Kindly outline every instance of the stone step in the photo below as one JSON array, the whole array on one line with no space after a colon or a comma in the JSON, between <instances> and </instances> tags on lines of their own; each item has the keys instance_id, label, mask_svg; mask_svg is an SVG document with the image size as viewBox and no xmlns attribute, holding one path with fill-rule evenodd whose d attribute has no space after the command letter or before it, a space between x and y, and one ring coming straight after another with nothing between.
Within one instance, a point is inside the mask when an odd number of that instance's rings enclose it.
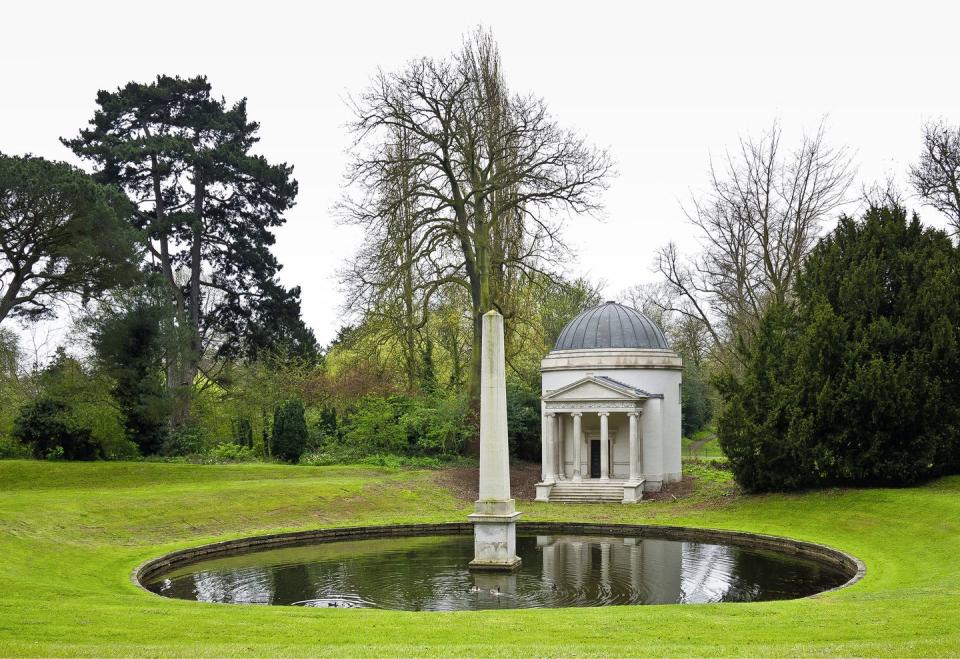
<instances>
[{"instance_id":1,"label":"stone step","mask_svg":"<svg viewBox=\"0 0 960 659\"><path fill-rule=\"evenodd\" d=\"M611 481L585 480L578 483L571 481L558 481L555 483L555 487L562 488L573 488L596 487L605 488L622 487L625 483L625 481Z\"/></svg>"},{"instance_id":2,"label":"stone step","mask_svg":"<svg viewBox=\"0 0 960 659\"><path fill-rule=\"evenodd\" d=\"M622 501L624 490L624 481L600 481L591 479L576 483L569 481L559 481L553 487L549 496L549 502L578 504L587 503L618 503Z\"/></svg>"},{"instance_id":3,"label":"stone step","mask_svg":"<svg viewBox=\"0 0 960 659\"><path fill-rule=\"evenodd\" d=\"M555 485L552 489L554 491L571 492L594 491L602 492L611 491L622 491L624 485L620 484L615 486L604 486L600 487L594 486L570 486L564 487Z\"/></svg>"},{"instance_id":4,"label":"stone step","mask_svg":"<svg viewBox=\"0 0 960 659\"><path fill-rule=\"evenodd\" d=\"M612 495L623 496L623 487L619 487L614 490L559 490L555 489L549 494L552 496L559 494L569 494L570 496L577 495L598 495L602 496L607 494Z\"/></svg>"},{"instance_id":5,"label":"stone step","mask_svg":"<svg viewBox=\"0 0 960 659\"><path fill-rule=\"evenodd\" d=\"M623 495L623 488L615 488L617 489L591 490L586 489L582 490L559 490L555 489L551 491L551 496L556 495L612 495Z\"/></svg>"}]
</instances>

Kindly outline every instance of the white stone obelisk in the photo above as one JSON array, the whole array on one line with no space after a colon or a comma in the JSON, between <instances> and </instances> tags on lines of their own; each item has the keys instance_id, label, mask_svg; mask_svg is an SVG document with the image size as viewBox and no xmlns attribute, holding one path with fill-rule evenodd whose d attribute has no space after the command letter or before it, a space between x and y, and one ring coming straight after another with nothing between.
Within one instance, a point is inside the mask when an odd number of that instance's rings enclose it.
<instances>
[{"instance_id":1,"label":"white stone obelisk","mask_svg":"<svg viewBox=\"0 0 960 659\"><path fill-rule=\"evenodd\" d=\"M511 570L519 566L521 560L516 554L516 519L520 516L510 495L510 490L503 321L503 317L496 311L489 311L482 319L480 437L479 497L475 505L475 512L468 517L474 523L475 556L469 565L471 569L500 570Z\"/></svg>"}]
</instances>

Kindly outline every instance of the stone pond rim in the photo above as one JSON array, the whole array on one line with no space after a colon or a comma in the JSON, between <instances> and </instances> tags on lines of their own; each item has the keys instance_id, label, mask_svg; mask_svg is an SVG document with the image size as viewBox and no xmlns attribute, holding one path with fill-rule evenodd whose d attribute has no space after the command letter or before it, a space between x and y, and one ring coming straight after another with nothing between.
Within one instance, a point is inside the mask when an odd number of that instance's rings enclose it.
<instances>
[{"instance_id":1,"label":"stone pond rim","mask_svg":"<svg viewBox=\"0 0 960 659\"><path fill-rule=\"evenodd\" d=\"M798 599L812 598L854 585L866 575L866 566L861 560L846 552L822 544L783 537L728 530L673 526L622 524L602 524L575 522L517 522L517 530L525 532L587 534L604 534L616 537L630 536L654 539L713 543L745 548L768 550L809 559L842 572L848 578L842 585ZM330 528L263 535L223 541L174 551L146 561L138 566L131 575L132 582L140 589L158 597L162 596L147 589L144 582L164 572L223 554L232 554L242 550L272 549L314 542L335 542L339 540L472 533L474 524L468 522Z\"/></svg>"}]
</instances>

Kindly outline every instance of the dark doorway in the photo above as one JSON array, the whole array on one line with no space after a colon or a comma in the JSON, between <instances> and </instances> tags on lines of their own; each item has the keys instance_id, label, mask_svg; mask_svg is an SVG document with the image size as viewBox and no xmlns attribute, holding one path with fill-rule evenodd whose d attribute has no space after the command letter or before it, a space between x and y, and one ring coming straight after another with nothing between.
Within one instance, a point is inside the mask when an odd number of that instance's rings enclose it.
<instances>
[{"instance_id":1,"label":"dark doorway","mask_svg":"<svg viewBox=\"0 0 960 659\"><path fill-rule=\"evenodd\" d=\"M601 474L601 444L600 440L590 440L590 478L600 478Z\"/></svg>"}]
</instances>

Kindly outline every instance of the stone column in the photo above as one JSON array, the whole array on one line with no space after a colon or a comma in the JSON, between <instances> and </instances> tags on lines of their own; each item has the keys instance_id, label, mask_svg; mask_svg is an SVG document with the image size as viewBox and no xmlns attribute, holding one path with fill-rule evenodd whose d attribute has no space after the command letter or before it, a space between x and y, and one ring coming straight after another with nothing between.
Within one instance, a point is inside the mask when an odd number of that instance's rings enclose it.
<instances>
[{"instance_id":1,"label":"stone column","mask_svg":"<svg viewBox=\"0 0 960 659\"><path fill-rule=\"evenodd\" d=\"M553 425L551 433L552 449L551 455L552 471L551 478L555 483L559 478L560 469L559 458L559 447L562 441L562 437L560 431L560 414L553 414Z\"/></svg>"},{"instance_id":2,"label":"stone column","mask_svg":"<svg viewBox=\"0 0 960 659\"><path fill-rule=\"evenodd\" d=\"M600 418L600 432L601 454L600 464L601 468L601 473L600 480L609 480L609 453L608 412L599 412L598 415Z\"/></svg>"},{"instance_id":3,"label":"stone column","mask_svg":"<svg viewBox=\"0 0 960 659\"><path fill-rule=\"evenodd\" d=\"M661 412L662 402L660 398L650 398L644 404L642 436L642 473L645 480L644 491L659 491L664 477L663 472L662 445L663 441Z\"/></svg>"},{"instance_id":4,"label":"stone column","mask_svg":"<svg viewBox=\"0 0 960 659\"><path fill-rule=\"evenodd\" d=\"M542 403L541 414L541 482L545 481L547 477L547 438L546 409L545 404Z\"/></svg>"},{"instance_id":5,"label":"stone column","mask_svg":"<svg viewBox=\"0 0 960 659\"><path fill-rule=\"evenodd\" d=\"M546 430L544 460L544 469L545 473L544 482L549 483L555 482L556 478L556 468L554 462L555 458L556 428L556 414L552 412L547 412L546 417Z\"/></svg>"},{"instance_id":6,"label":"stone column","mask_svg":"<svg viewBox=\"0 0 960 659\"><path fill-rule=\"evenodd\" d=\"M490 311L482 317L479 493L474 513L468 517L474 524L475 556L469 567L476 569L511 570L519 566L520 560L516 553L516 540L515 523L520 514L515 511L515 503L510 494L509 463L503 329L503 318L497 311Z\"/></svg>"},{"instance_id":7,"label":"stone column","mask_svg":"<svg viewBox=\"0 0 960 659\"><path fill-rule=\"evenodd\" d=\"M564 416L560 413L556 414L557 431L554 437L557 480L565 479L565 469L563 452L565 441L564 424Z\"/></svg>"},{"instance_id":8,"label":"stone column","mask_svg":"<svg viewBox=\"0 0 960 659\"><path fill-rule=\"evenodd\" d=\"M636 503L642 499L643 493L640 465L640 443L639 430L640 412L636 411L628 412L629 422L629 458L630 462L629 479L624 485L623 503Z\"/></svg>"},{"instance_id":9,"label":"stone column","mask_svg":"<svg viewBox=\"0 0 960 659\"><path fill-rule=\"evenodd\" d=\"M575 412L571 414L573 421L573 462L574 460L572 480L576 482L581 482L581 464L582 440L581 419L582 413Z\"/></svg>"}]
</instances>

